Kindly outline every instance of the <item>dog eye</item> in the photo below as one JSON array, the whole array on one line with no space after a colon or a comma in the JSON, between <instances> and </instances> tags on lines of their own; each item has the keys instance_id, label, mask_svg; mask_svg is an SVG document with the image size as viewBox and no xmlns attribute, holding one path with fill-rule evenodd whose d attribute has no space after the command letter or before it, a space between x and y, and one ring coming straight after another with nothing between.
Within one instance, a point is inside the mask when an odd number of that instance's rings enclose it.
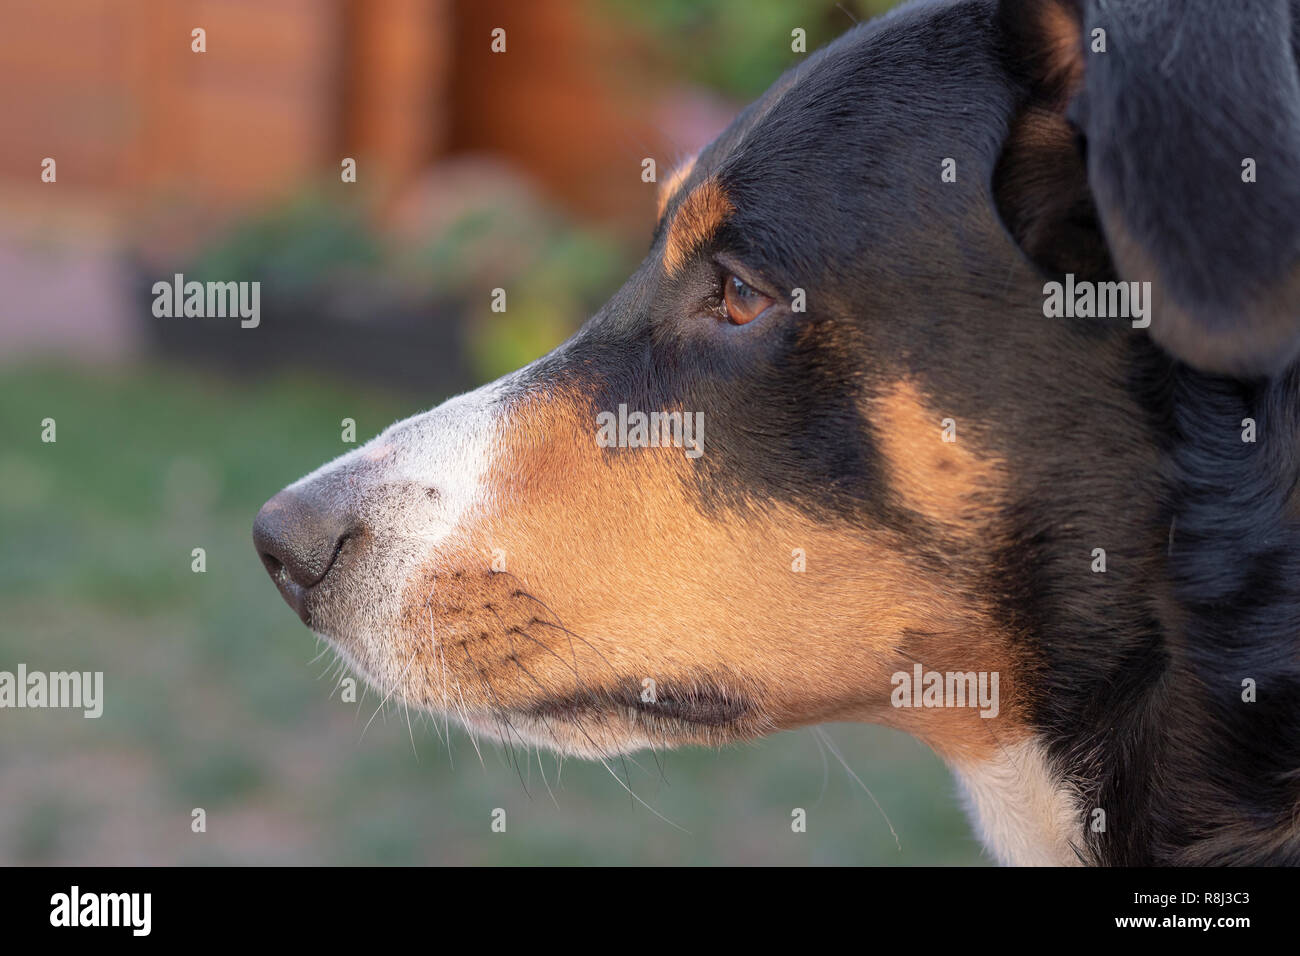
<instances>
[{"instance_id":1,"label":"dog eye","mask_svg":"<svg viewBox=\"0 0 1300 956\"><path fill-rule=\"evenodd\" d=\"M733 324L742 325L754 320L773 304L773 300L759 292L734 274L728 274L724 279L723 304L727 317Z\"/></svg>"}]
</instances>

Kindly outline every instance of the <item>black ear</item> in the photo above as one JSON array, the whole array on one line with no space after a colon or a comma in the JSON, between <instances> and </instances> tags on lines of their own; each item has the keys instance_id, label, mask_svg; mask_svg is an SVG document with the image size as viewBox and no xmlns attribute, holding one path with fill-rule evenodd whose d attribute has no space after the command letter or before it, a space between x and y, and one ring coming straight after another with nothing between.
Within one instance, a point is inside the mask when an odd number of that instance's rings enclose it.
<instances>
[{"instance_id":1,"label":"black ear","mask_svg":"<svg viewBox=\"0 0 1300 956\"><path fill-rule=\"evenodd\" d=\"M1002 0L998 14L1012 64L1040 101L1076 127L1086 147L1087 182L1115 269L1124 280L1152 282L1151 335L1172 354L1202 370L1242 376L1266 376L1288 367L1300 351L1300 77L1297 70L1297 0L1123 0Z\"/></svg>"}]
</instances>

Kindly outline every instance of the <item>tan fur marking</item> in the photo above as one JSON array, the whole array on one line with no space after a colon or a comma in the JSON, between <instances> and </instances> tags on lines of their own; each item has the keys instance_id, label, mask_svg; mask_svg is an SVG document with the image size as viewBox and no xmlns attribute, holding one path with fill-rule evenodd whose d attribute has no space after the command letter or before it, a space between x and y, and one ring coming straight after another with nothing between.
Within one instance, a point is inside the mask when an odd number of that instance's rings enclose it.
<instances>
[{"instance_id":1,"label":"tan fur marking","mask_svg":"<svg viewBox=\"0 0 1300 956\"><path fill-rule=\"evenodd\" d=\"M1055 2L1047 2L1042 5L1042 30L1047 46L1044 54L1048 75L1049 84L1060 90L1062 101L1069 101L1083 82L1084 68L1081 50L1082 38L1081 28L1073 13L1064 6Z\"/></svg>"},{"instance_id":2,"label":"tan fur marking","mask_svg":"<svg viewBox=\"0 0 1300 956\"><path fill-rule=\"evenodd\" d=\"M714 234L734 209L725 192L714 177L699 183L683 201L676 211L669 229L664 254L665 267L670 275L677 272L696 248Z\"/></svg>"},{"instance_id":3,"label":"tan fur marking","mask_svg":"<svg viewBox=\"0 0 1300 956\"><path fill-rule=\"evenodd\" d=\"M686 180L694 170L698 156L697 154L690 157L676 167L660 185L657 194L657 202L656 221L662 219L668 205L677 194Z\"/></svg>"},{"instance_id":4,"label":"tan fur marking","mask_svg":"<svg viewBox=\"0 0 1300 956\"><path fill-rule=\"evenodd\" d=\"M989 512L1006 485L1002 460L979 454L971 422L930 409L914 382L903 380L870 404L869 416L888 467L890 486L905 507L940 525L973 530L992 516ZM956 441L942 441L942 420L951 416L956 423Z\"/></svg>"}]
</instances>

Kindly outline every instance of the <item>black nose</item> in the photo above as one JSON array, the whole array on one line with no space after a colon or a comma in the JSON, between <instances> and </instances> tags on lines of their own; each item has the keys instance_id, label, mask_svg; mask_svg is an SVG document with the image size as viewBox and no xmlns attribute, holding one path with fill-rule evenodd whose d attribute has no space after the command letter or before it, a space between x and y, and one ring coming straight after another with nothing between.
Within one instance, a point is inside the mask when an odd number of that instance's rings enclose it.
<instances>
[{"instance_id":1,"label":"black nose","mask_svg":"<svg viewBox=\"0 0 1300 956\"><path fill-rule=\"evenodd\" d=\"M256 516L253 528L254 543L259 556L285 599L306 623L310 624L306 601L309 592L329 574L354 527L348 514L329 499L318 499L308 492L283 490L265 503Z\"/></svg>"}]
</instances>

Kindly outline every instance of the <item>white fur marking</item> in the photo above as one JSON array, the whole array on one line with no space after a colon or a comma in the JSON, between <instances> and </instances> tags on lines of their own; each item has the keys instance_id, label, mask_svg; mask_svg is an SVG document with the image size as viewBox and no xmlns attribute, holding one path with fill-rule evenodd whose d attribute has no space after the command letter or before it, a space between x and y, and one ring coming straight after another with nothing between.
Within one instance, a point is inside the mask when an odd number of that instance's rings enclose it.
<instances>
[{"instance_id":1,"label":"white fur marking","mask_svg":"<svg viewBox=\"0 0 1300 956\"><path fill-rule=\"evenodd\" d=\"M1032 739L1002 749L997 757L982 762L958 763L952 765L962 786L968 811L984 844L1001 864L1019 866L1077 866L1082 864L1071 845L1084 847L1083 818L1073 793L1056 778L1039 743Z\"/></svg>"},{"instance_id":2,"label":"white fur marking","mask_svg":"<svg viewBox=\"0 0 1300 956\"><path fill-rule=\"evenodd\" d=\"M366 543L350 555L348 563L320 586L322 600L312 616L315 633L333 641L351 666L385 694L399 690L411 660L392 657L391 630L402 615L410 574L465 528L493 497L485 479L492 462L495 440L502 425L510 377L452 399L430 411L397 422L367 444L328 463L288 487L292 490L310 486L314 495L332 497L367 533Z\"/></svg>"}]
</instances>

